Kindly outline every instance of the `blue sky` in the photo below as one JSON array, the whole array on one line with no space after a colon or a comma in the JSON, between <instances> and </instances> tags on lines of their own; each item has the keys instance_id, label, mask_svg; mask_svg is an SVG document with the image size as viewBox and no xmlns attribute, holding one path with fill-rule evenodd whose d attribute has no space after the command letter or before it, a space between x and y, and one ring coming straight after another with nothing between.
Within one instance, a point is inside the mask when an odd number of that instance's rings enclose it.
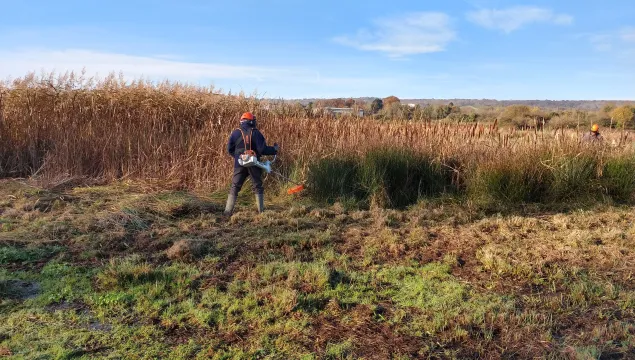
<instances>
[{"instance_id":1,"label":"blue sky","mask_svg":"<svg viewBox=\"0 0 635 360\"><path fill-rule=\"evenodd\" d=\"M257 93L261 96L292 98L319 97L397 96L403 98L572 99L635 100L635 7L630 0L505 1L501 0L429 1L328 1L316 2L281 0L259 1L236 0L230 1L138 1L34 0L26 1L0 0L3 16L0 25L0 78L19 77L30 71L58 71L86 69L90 74L104 75L112 71L121 72L130 79L142 76L158 80L166 79L213 86L224 91Z\"/></svg>"}]
</instances>

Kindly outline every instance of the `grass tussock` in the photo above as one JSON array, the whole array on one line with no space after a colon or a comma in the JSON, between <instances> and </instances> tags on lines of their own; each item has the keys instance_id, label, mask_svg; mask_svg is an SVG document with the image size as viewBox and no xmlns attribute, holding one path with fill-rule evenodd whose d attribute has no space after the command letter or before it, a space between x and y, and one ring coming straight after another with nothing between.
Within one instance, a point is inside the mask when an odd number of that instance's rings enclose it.
<instances>
[{"instance_id":1,"label":"grass tussock","mask_svg":"<svg viewBox=\"0 0 635 360\"><path fill-rule=\"evenodd\" d=\"M371 198L372 202L384 207L401 208L414 204L424 197L436 197L451 189L451 178L447 170L442 168L441 164L425 154L417 153L410 149L384 149L369 152L362 161L361 170L361 180L359 185Z\"/></svg>"},{"instance_id":2,"label":"grass tussock","mask_svg":"<svg viewBox=\"0 0 635 360\"><path fill-rule=\"evenodd\" d=\"M603 167L602 180L602 185L606 190L607 194L615 201L621 203L632 203L635 199L635 157L631 156L625 156L609 159Z\"/></svg>"},{"instance_id":3,"label":"grass tussock","mask_svg":"<svg viewBox=\"0 0 635 360\"><path fill-rule=\"evenodd\" d=\"M359 185L360 180L359 175L359 162L352 157L341 157L327 158L314 162L309 169L309 175L307 181L308 187L311 189L310 194L316 199L320 199L326 202L347 201L355 201L364 197L365 195Z\"/></svg>"},{"instance_id":4,"label":"grass tussock","mask_svg":"<svg viewBox=\"0 0 635 360\"><path fill-rule=\"evenodd\" d=\"M423 198L440 196L452 188L451 177L450 173L438 162L426 155L404 149L373 150L360 157L343 157L324 158L311 165L309 169L309 188L314 199L322 201L332 202L336 201L349 202L353 201L367 206L371 204L377 205L382 207L403 208L414 204Z\"/></svg>"},{"instance_id":5,"label":"grass tussock","mask_svg":"<svg viewBox=\"0 0 635 360\"><path fill-rule=\"evenodd\" d=\"M554 205L566 203L587 203L601 198L600 183L603 177L598 174L598 159L591 153L554 155L548 151L531 158L522 154L477 166L468 184L468 192L472 199L481 204L495 204L509 206L520 204L537 203L549 205Z\"/></svg>"},{"instance_id":6,"label":"grass tussock","mask_svg":"<svg viewBox=\"0 0 635 360\"><path fill-rule=\"evenodd\" d=\"M404 208L423 200L452 195L459 199L465 199L484 208L512 208L526 204L539 204L545 206L563 206L569 204L589 204L607 199L620 203L629 203L633 201L635 192L635 162L632 155L618 155L609 158L593 149L561 149L550 147L542 147L535 150L532 156L519 152L503 154L497 157L488 157L478 160L467 157L456 159L433 158L425 153L396 148L374 150L357 157L330 157L319 160L309 167L309 190L314 200L330 202L347 202L365 206L376 205L387 208Z\"/></svg>"},{"instance_id":7,"label":"grass tussock","mask_svg":"<svg viewBox=\"0 0 635 360\"><path fill-rule=\"evenodd\" d=\"M524 203L539 202L544 196L548 189L547 170L538 162L520 155L510 159L500 159L477 166L471 173L467 181L467 190L471 199L480 204L499 204L510 205Z\"/></svg>"}]
</instances>

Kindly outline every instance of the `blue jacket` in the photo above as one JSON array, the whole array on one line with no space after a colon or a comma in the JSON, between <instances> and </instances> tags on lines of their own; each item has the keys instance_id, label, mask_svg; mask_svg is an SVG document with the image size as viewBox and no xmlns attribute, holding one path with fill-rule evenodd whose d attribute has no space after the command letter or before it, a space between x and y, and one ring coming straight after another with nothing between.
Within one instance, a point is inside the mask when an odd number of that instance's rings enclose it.
<instances>
[{"instance_id":1,"label":"blue jacket","mask_svg":"<svg viewBox=\"0 0 635 360\"><path fill-rule=\"evenodd\" d=\"M255 151L255 152L259 161L262 155L276 155L277 153L276 148L267 145L264 137L261 132L257 129L253 123L249 121L241 122L240 126L246 137L251 133L251 150ZM243 141L243 136L240 130L236 129L231 134L227 146L227 151L234 159L234 168L239 168L238 159L241 152L240 150L245 148Z\"/></svg>"}]
</instances>

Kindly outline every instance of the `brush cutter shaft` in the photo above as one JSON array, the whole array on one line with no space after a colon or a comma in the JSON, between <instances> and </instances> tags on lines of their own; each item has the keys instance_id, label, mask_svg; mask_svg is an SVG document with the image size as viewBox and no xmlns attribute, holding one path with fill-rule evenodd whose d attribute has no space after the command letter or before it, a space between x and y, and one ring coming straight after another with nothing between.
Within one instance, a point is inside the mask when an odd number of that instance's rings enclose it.
<instances>
[{"instance_id":1,"label":"brush cutter shaft","mask_svg":"<svg viewBox=\"0 0 635 360\"><path fill-rule=\"evenodd\" d=\"M287 177L286 177L278 172L274 171L272 171L270 172L289 182L296 185L303 185L293 181Z\"/></svg>"},{"instance_id":2,"label":"brush cutter shaft","mask_svg":"<svg viewBox=\"0 0 635 360\"><path fill-rule=\"evenodd\" d=\"M277 155L270 161L266 161L263 163L259 161L255 157L249 162L245 162L246 165L242 166L256 166L261 168L267 172L267 173L271 173L297 186L294 188L289 190L288 193L291 194L296 193L304 189L304 185L293 181L287 177L276 171L272 171L271 165L276 161ZM240 158L238 163L242 165Z\"/></svg>"},{"instance_id":3,"label":"brush cutter shaft","mask_svg":"<svg viewBox=\"0 0 635 360\"><path fill-rule=\"evenodd\" d=\"M302 186L304 185L293 181L287 177L276 171L272 170L271 166L275 161L278 155L275 155L272 161L268 161L262 162L258 161L256 155L242 155L238 160L239 164L244 167L250 167L254 166L258 167L262 169L268 173L271 173L295 185Z\"/></svg>"}]
</instances>

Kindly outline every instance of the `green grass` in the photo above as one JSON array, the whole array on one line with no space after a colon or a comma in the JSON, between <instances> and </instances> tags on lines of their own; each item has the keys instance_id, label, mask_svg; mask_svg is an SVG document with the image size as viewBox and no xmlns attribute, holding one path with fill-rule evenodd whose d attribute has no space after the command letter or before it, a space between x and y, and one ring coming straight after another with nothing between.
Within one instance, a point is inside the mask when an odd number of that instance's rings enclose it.
<instances>
[{"instance_id":1,"label":"green grass","mask_svg":"<svg viewBox=\"0 0 635 360\"><path fill-rule=\"evenodd\" d=\"M360 158L346 157L338 157L322 159L311 165L308 182L311 195L317 201L331 203L338 201L345 203L355 202L366 206L373 204L385 207L402 209L417 202L423 198L432 197L437 197L452 190L451 174L429 156L402 149L373 150Z\"/></svg>"},{"instance_id":2,"label":"green grass","mask_svg":"<svg viewBox=\"0 0 635 360\"><path fill-rule=\"evenodd\" d=\"M406 150L376 150L367 154L361 165L361 179L359 185L379 206L402 209L417 202L423 198L439 196L451 188L451 178L449 173L437 162L425 155L416 153Z\"/></svg>"},{"instance_id":3,"label":"green grass","mask_svg":"<svg viewBox=\"0 0 635 360\"><path fill-rule=\"evenodd\" d=\"M114 189L68 190L76 199L46 213L29 213L13 203L1 205L17 211L16 228L4 234L14 240L0 243L0 353L11 352L12 358L65 359L121 358L224 359L282 358L287 359L430 358L560 358L568 356L630 356L635 345L635 293L628 264L635 252L635 216L631 208L605 208L561 214L490 216L454 203L428 201L404 210L360 210L339 205L326 207L294 198L269 199L269 211L257 215L248 203L231 219L222 218L222 197L203 193L122 191ZM167 257L167 250L179 240L198 242L202 250L195 256ZM61 239L51 246L49 230L31 224L68 224ZM36 292L25 296L14 288L31 283ZM583 179L586 173L571 170L572 179Z\"/></svg>"},{"instance_id":4,"label":"green grass","mask_svg":"<svg viewBox=\"0 0 635 360\"><path fill-rule=\"evenodd\" d=\"M358 157L340 156L324 158L309 165L308 192L313 200L321 204L343 203L347 208L356 207L367 208L373 205L385 208L404 209L423 200L441 199L448 196L467 201L484 209L511 209L530 204L537 204L545 208L558 208L601 203L609 199L619 203L632 203L635 190L635 163L631 157L608 158L605 164L601 165L597 154L589 153L554 155L547 151L538 151L534 157L528 157L523 154L509 154L470 165L451 160L441 161L419 152L396 148L371 151ZM453 177L452 169L460 169L460 180Z\"/></svg>"},{"instance_id":5,"label":"green grass","mask_svg":"<svg viewBox=\"0 0 635 360\"><path fill-rule=\"evenodd\" d=\"M46 246L34 248L10 246L0 247L0 265L12 263L32 263L56 255L63 250L63 247L57 246Z\"/></svg>"},{"instance_id":6,"label":"green grass","mask_svg":"<svg viewBox=\"0 0 635 360\"><path fill-rule=\"evenodd\" d=\"M601 183L614 184L609 192L618 199L628 196L634 188L629 188L625 173L629 170L623 170L621 175L616 172L621 170L605 171L603 177L598 174L598 160L592 156L583 154L554 157L548 154L544 154L534 159L529 159L523 156L517 156L512 160L508 159L494 164L485 164L477 167L467 181L469 199L484 207L496 207L509 209L526 204L539 204L545 207L563 207L567 205L600 203L603 201ZM621 178L622 182L612 180L613 177ZM618 185L625 185L617 190ZM615 168L614 164L611 169Z\"/></svg>"},{"instance_id":7,"label":"green grass","mask_svg":"<svg viewBox=\"0 0 635 360\"><path fill-rule=\"evenodd\" d=\"M611 159L604 165L603 171L602 184L611 198L617 202L622 203L631 203L635 198L635 176L632 175L635 173L635 158L631 157L623 157Z\"/></svg>"},{"instance_id":8,"label":"green grass","mask_svg":"<svg viewBox=\"0 0 635 360\"><path fill-rule=\"evenodd\" d=\"M42 289L42 294L34 300L41 305L48 305L57 304L65 302L69 303L83 300L84 296L91 293L92 289L91 278L95 271L94 269L82 268L63 263L49 262L41 271L38 278Z\"/></svg>"},{"instance_id":9,"label":"green grass","mask_svg":"<svg viewBox=\"0 0 635 360\"><path fill-rule=\"evenodd\" d=\"M307 184L313 199L321 202L332 203L336 201L340 201L347 202L351 201L355 202L363 199L366 195L359 186L359 164L357 160L351 157L336 157L323 159L311 164Z\"/></svg>"},{"instance_id":10,"label":"green grass","mask_svg":"<svg viewBox=\"0 0 635 360\"><path fill-rule=\"evenodd\" d=\"M477 203L487 206L491 204L501 204L505 206L512 206L523 203L537 203L541 201L549 190L548 181L548 174L545 168L541 167L539 163L527 164L520 162L510 162L506 163L497 164L493 166L489 165L477 168L471 178L467 179L469 196Z\"/></svg>"},{"instance_id":11,"label":"green grass","mask_svg":"<svg viewBox=\"0 0 635 360\"><path fill-rule=\"evenodd\" d=\"M551 171L551 178L548 186L549 190L547 196L543 201L550 201L554 203L566 202L578 200L584 200L596 198L599 193L599 181L597 173L598 167L596 158L586 155L561 157L552 161L549 167Z\"/></svg>"}]
</instances>

